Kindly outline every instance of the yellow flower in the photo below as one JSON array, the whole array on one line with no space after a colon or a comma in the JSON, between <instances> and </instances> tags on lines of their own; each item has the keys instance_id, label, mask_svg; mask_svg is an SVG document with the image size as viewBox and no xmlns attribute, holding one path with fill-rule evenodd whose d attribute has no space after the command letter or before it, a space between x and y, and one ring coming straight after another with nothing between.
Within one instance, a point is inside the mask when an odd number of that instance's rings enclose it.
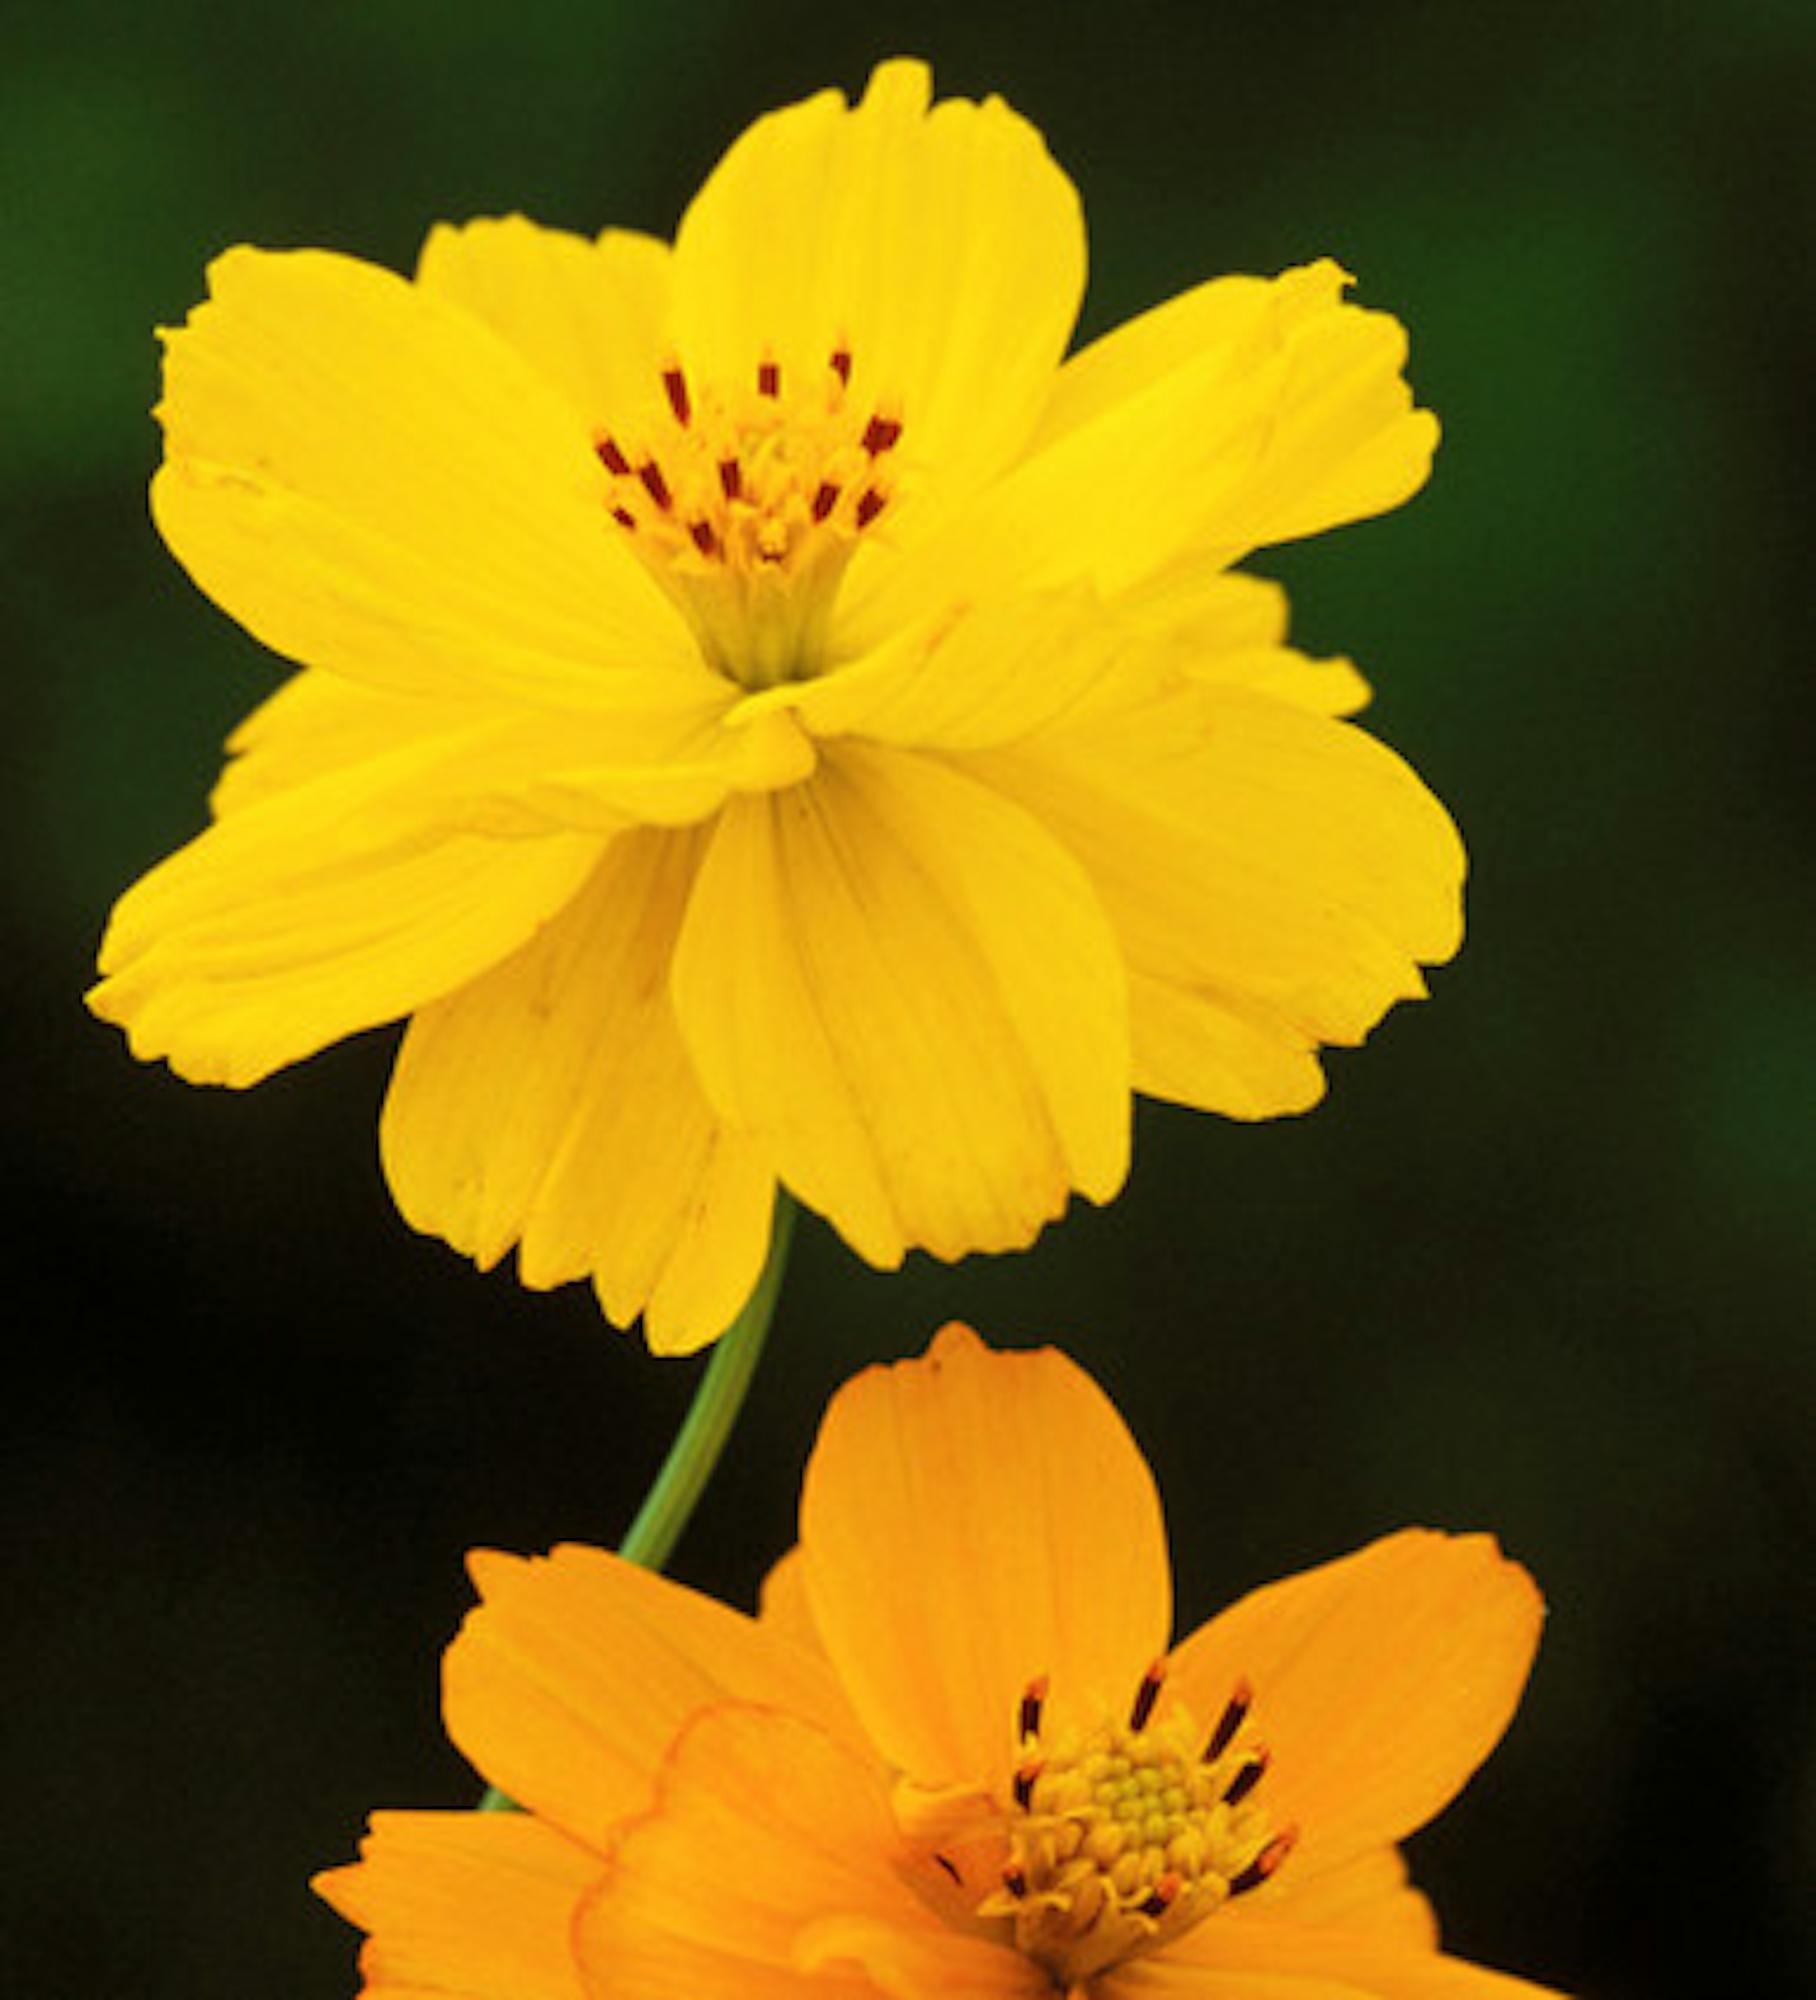
<instances>
[{"instance_id":1,"label":"yellow flower","mask_svg":"<svg viewBox=\"0 0 1816 2000\"><path fill-rule=\"evenodd\" d=\"M1159 1501L1139 1449L1093 1382L1057 1352L997 1353L955 1326L921 1360L864 1372L833 1400L805 1477L798 1547L772 1573L755 1621L602 1552L567 1546L536 1562L488 1553L472 1561L481 1597L446 1660L445 1710L455 1742L526 1814L379 1814L361 1864L321 1877L320 1892L371 1935L362 1959L369 1994L488 2000L950 2000L1034 2000L1067 1992L1091 2000L1509 2000L1541 1990L1439 1954L1429 1905L1409 1884L1395 1845L1451 1800L1506 1728L1527 1675L1543 1613L1531 1579L1486 1537L1407 1531L1243 1599L1167 1652L1172 1589Z\"/></svg>"},{"instance_id":2,"label":"yellow flower","mask_svg":"<svg viewBox=\"0 0 1816 2000\"><path fill-rule=\"evenodd\" d=\"M1444 812L1396 757L1343 720L1367 695L1353 668L1288 650L1281 593L1226 569L1253 549L1392 507L1425 479L1437 426L1410 404L1399 324L1345 304L1334 264L1204 284L1065 360L1086 260L1078 200L1034 130L1001 103L930 102L923 66L886 63L854 109L832 92L760 121L729 151L668 245L622 231L589 241L510 218L432 232L413 283L342 255L232 250L212 267L210 298L168 342L156 523L199 587L300 671L238 730L209 828L121 899L92 1006L191 1081L244 1086L353 1032L409 1017L380 1139L403 1215L489 1267L515 1246L527 1285L592 1278L606 1314L674 1350L711 1340L733 1317L760 1269L779 1182L875 1263L1025 1246L1076 1190L1102 1203L1126 1176L1132 1090L1248 1119L1302 1110L1320 1095L1319 1045L1355 1042L1458 943L1461 848Z\"/></svg>"}]
</instances>

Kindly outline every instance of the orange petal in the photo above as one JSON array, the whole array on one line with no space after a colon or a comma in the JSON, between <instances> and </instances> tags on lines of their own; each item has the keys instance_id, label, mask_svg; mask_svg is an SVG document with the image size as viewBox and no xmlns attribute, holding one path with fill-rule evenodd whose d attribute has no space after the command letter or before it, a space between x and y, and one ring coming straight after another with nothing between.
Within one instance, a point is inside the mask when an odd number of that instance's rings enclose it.
<instances>
[{"instance_id":1,"label":"orange petal","mask_svg":"<svg viewBox=\"0 0 1816 2000\"><path fill-rule=\"evenodd\" d=\"M1493 1747L1512 1717L1536 1647L1543 1605L1527 1572L1503 1557L1492 1537L1408 1530L1376 1542L1356 1554L1252 1593L1187 1639L1172 1657L1172 1685L1203 1719L1214 1719L1239 1680L1253 1687L1253 1726L1274 1753L1264 1792L1275 1821L1301 1825L1301 1848L1279 1879L1315 1858L1323 1866L1406 1836L1448 1804Z\"/></svg>"},{"instance_id":2,"label":"orange petal","mask_svg":"<svg viewBox=\"0 0 1816 2000\"><path fill-rule=\"evenodd\" d=\"M471 2000L580 2000L581 1988L570 1944L573 1919L582 1898L602 1873L602 1859L524 1814L386 1813L375 1816L359 1863L318 1876L312 1886L336 1911L370 1934L360 1959L368 1996L433 1993Z\"/></svg>"},{"instance_id":3,"label":"orange petal","mask_svg":"<svg viewBox=\"0 0 1816 2000\"><path fill-rule=\"evenodd\" d=\"M1133 1965L1107 1979L1097 2000L1138 2000L1138 1996L1174 1994L1200 2000L1334 2000L1364 1994L1368 2000L1547 2000L1557 2000L1552 1989L1365 1930L1303 1926L1287 1922L1235 1921L1214 1916L1142 1964L1147 1976L1138 1975Z\"/></svg>"},{"instance_id":4,"label":"orange petal","mask_svg":"<svg viewBox=\"0 0 1816 2000\"><path fill-rule=\"evenodd\" d=\"M923 1967L927 1982L914 1990L1033 1991L1029 1985L978 1987L968 1973L1014 1955L946 1931L894 1872L901 1851L882 1766L800 1718L738 1704L707 1711L682 1735L662 1775L656 1807L622 1836L605 1879L583 1908L574 1936L589 1993L687 1996L687 2000L799 2000L812 1974L813 1993L874 1999L871 1980L835 1968L860 1942L879 1959Z\"/></svg>"},{"instance_id":5,"label":"orange petal","mask_svg":"<svg viewBox=\"0 0 1816 2000\"><path fill-rule=\"evenodd\" d=\"M1146 1464L1114 1408L1092 1380L1055 1350L996 1354L964 1327L947 1327L923 1359L863 1372L833 1399L806 1474L802 1505L803 1570L814 1623L860 1716L887 1757L924 1785L1002 1782L1016 1756L1017 1705L1030 1680L1047 1674L1056 1706L1128 1700L1170 1629L1170 1576L1160 1504Z\"/></svg>"},{"instance_id":6,"label":"orange petal","mask_svg":"<svg viewBox=\"0 0 1816 2000\"><path fill-rule=\"evenodd\" d=\"M482 1599L449 1650L444 1673L448 1732L460 1749L501 1790L578 1840L603 1848L620 1822L647 1806L656 1770L682 1726L697 1710L730 1696L818 1714L841 1713L830 1675L810 1654L765 1632L755 1620L602 1551L569 1544L538 1560L480 1551L469 1562Z\"/></svg>"},{"instance_id":7,"label":"orange petal","mask_svg":"<svg viewBox=\"0 0 1816 2000\"><path fill-rule=\"evenodd\" d=\"M1296 1856L1293 1867L1281 1871L1259 1920L1334 1927L1363 1932L1427 1949L1435 1949L1438 1938L1437 1922L1428 1899L1410 1884L1405 1862L1397 1847L1371 1849L1333 1867L1320 1868L1315 1852ZM1246 1922L1256 1914L1253 1903L1237 1904L1221 1921Z\"/></svg>"}]
</instances>

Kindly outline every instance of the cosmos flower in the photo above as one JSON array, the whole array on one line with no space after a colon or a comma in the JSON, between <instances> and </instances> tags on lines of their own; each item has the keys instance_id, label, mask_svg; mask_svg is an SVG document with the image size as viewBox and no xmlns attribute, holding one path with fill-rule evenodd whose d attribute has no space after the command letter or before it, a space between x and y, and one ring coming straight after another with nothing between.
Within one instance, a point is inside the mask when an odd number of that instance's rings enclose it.
<instances>
[{"instance_id":1,"label":"cosmos flower","mask_svg":"<svg viewBox=\"0 0 1816 2000\"><path fill-rule=\"evenodd\" d=\"M413 282L339 254L233 249L211 268L210 297L168 341L156 524L198 586L298 672L235 733L209 827L124 896L106 935L93 1009L190 1081L245 1086L365 1028L408 1021L380 1132L385 1171L405 1218L489 1267L514 1249L528 1286L591 1278L607 1315L672 1351L709 1341L734 1317L762 1265L778 1185L820 1212L873 1264L1025 1246L1076 1192L1106 1202L1126 1178L1133 1091L1246 1119L1304 1110L1321 1094L1320 1046L1355 1042L1458 944L1461 849L1446 815L1400 760L1344 719L1367 695L1353 668L1288 649L1281 593L1228 569L1252 550L1393 507L1425 479L1437 426L1411 405L1399 324L1348 304L1334 264L1205 283L1064 359L1085 280L1079 202L1034 130L999 101L931 103L923 66L889 62L855 108L831 92L757 122L714 171L670 245L618 230L591 241L512 218L432 231Z\"/></svg>"},{"instance_id":2,"label":"cosmos flower","mask_svg":"<svg viewBox=\"0 0 1816 2000\"><path fill-rule=\"evenodd\" d=\"M431 1992L464 2000L1052 2000L1510 2000L1542 1990L1446 1956L1395 1846L1452 1799L1506 1728L1529 1670L1542 1613L1532 1581L1484 1536L1408 1531L1246 1597L1170 1649L1172 1582L1159 1502L1142 1455L1097 1387L1058 1352L1000 1353L950 1327L921 1360L862 1373L833 1400L805 1477L798 1546L773 1572L755 1621L602 1552L567 1546L540 1560L475 1556L481 1598L446 1660L445 1712L455 1741L526 1813L381 1813L359 1864L322 1877L320 1892L370 1934L361 1963L372 2000Z\"/></svg>"}]
</instances>

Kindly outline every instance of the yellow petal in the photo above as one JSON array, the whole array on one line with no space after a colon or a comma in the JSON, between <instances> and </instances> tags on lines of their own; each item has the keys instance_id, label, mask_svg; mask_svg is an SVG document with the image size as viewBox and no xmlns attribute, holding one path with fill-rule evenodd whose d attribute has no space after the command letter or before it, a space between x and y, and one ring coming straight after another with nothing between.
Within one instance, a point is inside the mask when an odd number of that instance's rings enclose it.
<instances>
[{"instance_id":1,"label":"yellow petal","mask_svg":"<svg viewBox=\"0 0 1816 2000\"><path fill-rule=\"evenodd\" d=\"M1302 1108L1317 1095L1305 1054L1317 1043L1358 1041L1394 1001L1423 994L1418 965L1447 959L1459 943L1462 849L1447 815L1403 762L1359 730L1238 686L1199 685L1096 710L1088 721L966 760L964 766L1032 811L1081 860L1114 922L1132 970L1137 1087L1236 1116L1255 1116Z\"/></svg>"},{"instance_id":2,"label":"yellow petal","mask_svg":"<svg viewBox=\"0 0 1816 2000\"><path fill-rule=\"evenodd\" d=\"M969 1971L1016 1955L945 1930L894 1872L900 1846L883 1768L802 1718L740 1705L706 1711L682 1734L663 1773L658 1803L618 1842L607 1877L583 1908L574 1936L590 1994L685 1995L688 2000L797 2000L805 1990L837 2000L875 2000L876 1988L864 1974L826 1963L822 1925L858 1919L886 1938L895 1933L936 1981L926 1991L966 1991ZM1021 1984L974 1990L1033 1994L1032 1984L1018 1974Z\"/></svg>"},{"instance_id":3,"label":"yellow petal","mask_svg":"<svg viewBox=\"0 0 1816 2000\"><path fill-rule=\"evenodd\" d=\"M1012 455L1033 427L1070 334L1084 283L1084 232L1077 196L1034 130L1000 101L929 103L932 83L924 64L897 60L879 66L855 109L832 91L758 121L729 151L686 214L678 236L674 269L676 331L690 367L725 382L746 383L767 354L794 380L821 381L835 348L850 354L852 395L885 406L903 422L896 524L973 486Z\"/></svg>"},{"instance_id":4,"label":"yellow petal","mask_svg":"<svg viewBox=\"0 0 1816 2000\"><path fill-rule=\"evenodd\" d=\"M276 652L398 692L444 697L476 694L583 708L609 695L613 670L661 667L685 676L705 675L680 616L605 519L607 480L584 424L558 388L472 314L383 270L325 252L266 253L231 251L211 268L212 299L169 339L162 416L168 457L153 487L153 515L175 555L205 591Z\"/></svg>"},{"instance_id":5,"label":"yellow petal","mask_svg":"<svg viewBox=\"0 0 1816 2000\"><path fill-rule=\"evenodd\" d=\"M1391 2000L1560 2000L1551 1989L1371 1931L1218 1915L1184 1934L1152 1959L1130 1963L1103 1982L1102 2000L1137 2000L1149 1995L1209 1996L1213 2000Z\"/></svg>"},{"instance_id":6,"label":"yellow petal","mask_svg":"<svg viewBox=\"0 0 1816 2000\"><path fill-rule=\"evenodd\" d=\"M1185 1641L1174 1654L1171 1684L1200 1715L1216 1715L1239 1680L1253 1687L1252 1726L1273 1752L1266 1783L1270 1813L1301 1826L1301 1843L1278 1880L1284 1896L1289 1870L1304 1863L1319 1869L1402 1838L1441 1811L1492 1749L1513 1715L1536 1648L1543 1605L1527 1573L1503 1557L1492 1538L1412 1530L1389 1537L1345 1558L1252 1593Z\"/></svg>"},{"instance_id":7,"label":"yellow petal","mask_svg":"<svg viewBox=\"0 0 1816 2000\"><path fill-rule=\"evenodd\" d=\"M787 712L816 737L852 735L895 746L967 751L1008 742L1060 721L1116 670L1128 640L1122 625L1106 616L1092 593L1078 591L1028 595L909 628L863 659L809 680L787 683L750 698L730 721Z\"/></svg>"},{"instance_id":8,"label":"yellow petal","mask_svg":"<svg viewBox=\"0 0 1816 2000\"><path fill-rule=\"evenodd\" d=\"M1114 1408L1089 1377L1056 1350L995 1354L966 1329L947 1328L921 1360L864 1371L830 1405L804 1480L801 1547L813 1624L863 1722L886 1756L922 1785L999 1783L1017 1755L1016 1715L1028 1683L1046 1675L1056 1712L1086 1713L1094 1700L1122 1707L1166 1641L1172 1612L1170 1576L1160 1504L1146 1464Z\"/></svg>"},{"instance_id":9,"label":"yellow petal","mask_svg":"<svg viewBox=\"0 0 1816 2000\"><path fill-rule=\"evenodd\" d=\"M459 1996L459 2000L581 2000L582 1990L569 1939L579 1902L602 1874L602 1859L527 1815L462 1813L383 1813L375 1815L358 1864L323 1874L311 1885L335 1910L371 1935L359 1962L369 2000L420 1994Z\"/></svg>"},{"instance_id":10,"label":"yellow petal","mask_svg":"<svg viewBox=\"0 0 1816 2000\"><path fill-rule=\"evenodd\" d=\"M481 1551L469 1560L483 1603L469 1615L445 1658L444 1706L449 1733L464 1755L507 1795L588 1847L606 1848L622 1821L647 1807L658 1767L687 1718L707 1705L734 1697L814 1714L839 1712L830 1675L809 1653L764 1631L755 1620L600 1550L565 1545L536 1561Z\"/></svg>"},{"instance_id":11,"label":"yellow petal","mask_svg":"<svg viewBox=\"0 0 1816 2000\"><path fill-rule=\"evenodd\" d=\"M1094 1201L1109 1200L1126 1174L1128 1138L1126 995L1114 938L1080 871L1023 813L949 770L909 755L842 745L809 784L772 796L734 800L719 821L682 931L673 986L683 1033L709 1097L726 1121L762 1145L783 1182L826 1217L871 1262L891 1266L913 1245L945 1257L1024 1246L1078 1188Z\"/></svg>"},{"instance_id":12,"label":"yellow petal","mask_svg":"<svg viewBox=\"0 0 1816 2000\"><path fill-rule=\"evenodd\" d=\"M833 644L844 655L867 649L930 608L1084 584L1109 598L1131 591L1174 565L1185 552L1201 557L1218 511L1230 506L1263 459L1286 366L1279 352L1253 357L1232 347L1214 347L1182 367L1145 384L1096 420L1081 425L1022 462L923 539L892 554L854 561L838 607Z\"/></svg>"},{"instance_id":13,"label":"yellow petal","mask_svg":"<svg viewBox=\"0 0 1816 2000\"><path fill-rule=\"evenodd\" d=\"M388 1022L461 985L511 953L577 891L597 864L599 843L577 834L512 844L458 833L427 839L391 824L387 809L433 775L451 752L433 740L321 777L232 813L144 877L117 905L100 955L104 980L88 997L94 1013L125 1028L140 1059L165 1059L189 1081L245 1086L352 1033Z\"/></svg>"},{"instance_id":14,"label":"yellow petal","mask_svg":"<svg viewBox=\"0 0 1816 2000\"><path fill-rule=\"evenodd\" d=\"M1384 510L1409 496L1425 479L1438 433L1429 413L1414 411L1404 380L1405 336L1397 321L1342 304L1343 273L1327 262L1273 280L1227 279L1202 288L1117 331L1066 365L1045 423L1021 465L899 562L855 567L840 632L853 649L902 620L914 604L1090 579L1108 596L1139 588L1188 558L1201 571L1231 565L1252 549Z\"/></svg>"},{"instance_id":15,"label":"yellow petal","mask_svg":"<svg viewBox=\"0 0 1816 2000\"><path fill-rule=\"evenodd\" d=\"M563 393L590 431L609 423L617 413L649 401L667 351L671 251L661 240L631 231L609 230L594 239L539 226L517 215L434 227L425 243L416 275L419 286L478 315Z\"/></svg>"},{"instance_id":16,"label":"yellow petal","mask_svg":"<svg viewBox=\"0 0 1816 2000\"><path fill-rule=\"evenodd\" d=\"M718 1336L744 1303L765 1261L774 1180L748 1143L727 1132L708 1108L684 1051L666 990L669 961L700 851L700 835L642 832L614 840L583 894L518 953L469 986L418 1013L407 1032L385 1108L380 1140L387 1177L405 1219L489 1268L517 1243L522 1281L538 1289L590 1275L608 1318L626 1327L642 1316L652 1349L685 1353Z\"/></svg>"},{"instance_id":17,"label":"yellow petal","mask_svg":"<svg viewBox=\"0 0 1816 2000\"><path fill-rule=\"evenodd\" d=\"M1266 281L1243 277L1215 279L1112 331L1066 363L1033 450L1039 450L1139 399L1157 378L1192 366L1208 349L1224 349L1253 367L1276 353L1285 359L1268 445L1234 500L1216 521L1214 560L1231 563L1254 547L1303 536L1397 506L1425 483L1438 429L1429 412L1415 410L1403 374L1408 348L1403 327L1389 315L1345 303L1349 275L1327 258Z\"/></svg>"},{"instance_id":18,"label":"yellow petal","mask_svg":"<svg viewBox=\"0 0 1816 2000\"><path fill-rule=\"evenodd\" d=\"M1367 705L1371 690L1351 662L1343 659L1314 660L1284 645L1288 611L1285 593L1274 583L1246 575L1220 573L1164 578L1117 601L1117 614L1140 635L1144 648L1155 650L1183 677L1212 685L1240 687L1332 716L1349 716Z\"/></svg>"}]
</instances>

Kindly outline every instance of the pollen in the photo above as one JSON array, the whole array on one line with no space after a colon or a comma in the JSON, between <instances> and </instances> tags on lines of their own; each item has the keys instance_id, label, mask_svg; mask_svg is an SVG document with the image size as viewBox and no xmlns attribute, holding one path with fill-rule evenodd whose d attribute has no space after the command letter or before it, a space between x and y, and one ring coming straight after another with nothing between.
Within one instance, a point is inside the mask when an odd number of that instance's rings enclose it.
<instances>
[{"instance_id":1,"label":"pollen","mask_svg":"<svg viewBox=\"0 0 1816 2000\"><path fill-rule=\"evenodd\" d=\"M1164 1662L1143 1676L1125 1713L1048 1732L1046 1683L1032 1683L1016 1718L1022 1757L1010 1784L1008 1849L996 1886L977 1908L978 1916L1007 1920L1017 1948L1043 1966L1065 1991L1120 1962L1156 1949L1271 1878L1289 1855L1297 1830L1275 1828L1262 1796L1269 1755L1248 1729L1252 1696L1240 1685L1208 1734L1179 1702L1164 1703Z\"/></svg>"},{"instance_id":2,"label":"pollen","mask_svg":"<svg viewBox=\"0 0 1816 2000\"><path fill-rule=\"evenodd\" d=\"M826 666L827 629L840 578L863 539L878 532L895 502L905 420L899 407L855 394L856 359L842 341L815 370L787 367L766 349L754 357L746 380L729 382L695 381L678 358L661 366L640 409L593 437L594 451L607 482L602 519L634 549L688 617L709 663L742 685L757 688L814 676Z\"/></svg>"}]
</instances>

